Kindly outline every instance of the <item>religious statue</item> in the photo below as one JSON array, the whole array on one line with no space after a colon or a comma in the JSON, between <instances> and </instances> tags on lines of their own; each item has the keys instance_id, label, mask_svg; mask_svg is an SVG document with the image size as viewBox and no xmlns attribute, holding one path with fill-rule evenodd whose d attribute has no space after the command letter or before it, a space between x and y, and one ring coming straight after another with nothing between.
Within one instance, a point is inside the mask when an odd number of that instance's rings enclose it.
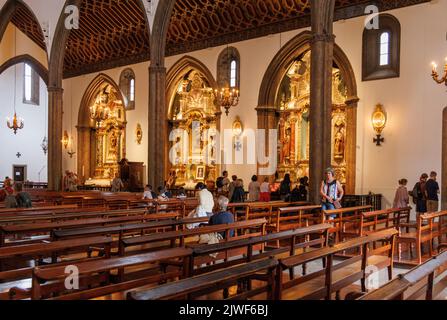
<instances>
[{"instance_id":1,"label":"religious statue","mask_svg":"<svg viewBox=\"0 0 447 320\"><path fill-rule=\"evenodd\" d=\"M289 162L290 161L291 145L291 129L290 127L286 129L282 150L282 157L285 162Z\"/></svg>"},{"instance_id":2,"label":"religious statue","mask_svg":"<svg viewBox=\"0 0 447 320\"><path fill-rule=\"evenodd\" d=\"M345 143L344 131L343 126L340 126L337 131L334 138L334 156L335 160L339 161L344 159Z\"/></svg>"}]
</instances>

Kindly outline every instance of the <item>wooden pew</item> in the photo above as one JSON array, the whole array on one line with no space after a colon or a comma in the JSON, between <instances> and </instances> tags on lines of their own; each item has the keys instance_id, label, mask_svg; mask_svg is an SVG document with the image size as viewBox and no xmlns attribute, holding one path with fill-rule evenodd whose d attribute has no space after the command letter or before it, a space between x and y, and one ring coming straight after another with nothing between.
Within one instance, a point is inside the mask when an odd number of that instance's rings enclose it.
<instances>
[{"instance_id":1,"label":"wooden pew","mask_svg":"<svg viewBox=\"0 0 447 320\"><path fill-rule=\"evenodd\" d=\"M403 242L409 245L411 257L413 256L412 248L414 244L416 252L416 263L410 261L404 262L409 264L418 265L422 263L422 246L425 242L429 244L429 254L431 258L434 254L434 239L438 239L439 244L442 240L442 236L447 235L447 226L446 222L447 218L447 211L442 211L442 212L420 215L417 219L416 226L412 227L411 225L402 225L402 228L408 229L409 228L416 230L413 232L400 232L397 241L399 247ZM399 256L399 262L402 262L400 254Z\"/></svg>"},{"instance_id":2,"label":"wooden pew","mask_svg":"<svg viewBox=\"0 0 447 320\"><path fill-rule=\"evenodd\" d=\"M350 240L346 242L338 244L334 246L316 250L292 257L280 260L280 265L277 274L277 299L294 299L317 300L324 299L331 300L333 293L337 293L337 299L340 299L340 290L360 280L362 287L362 291L366 292L367 267L374 266L379 269L388 268L388 274L390 281L392 278L394 242L398 231L389 229L364 237ZM303 264L321 259L327 259L326 266L323 270L295 279L284 281L283 276L283 271L292 269ZM346 250L352 249L362 247L362 254L345 260L338 264L334 264L335 255ZM387 242L381 247L373 250L370 245L379 241Z\"/></svg>"},{"instance_id":3,"label":"wooden pew","mask_svg":"<svg viewBox=\"0 0 447 320\"><path fill-rule=\"evenodd\" d=\"M230 298L232 300L244 300L267 292L269 300L274 298L273 292L275 291L275 270L278 263L276 259L267 259L241 265L210 273L170 283L148 290L130 292L127 297L131 300L163 300L176 298L189 300L236 285L239 283L245 283L244 291ZM261 281L265 284L252 290L251 280Z\"/></svg>"},{"instance_id":4,"label":"wooden pew","mask_svg":"<svg viewBox=\"0 0 447 320\"><path fill-rule=\"evenodd\" d=\"M359 207L345 208L333 210L323 210L322 213L321 223L329 223L333 225L333 229L330 230L330 233L334 233L335 237L334 242L337 243L344 241L346 239L358 237L358 233L354 232L358 227L360 220L361 214L366 211L371 211L372 207L370 206L361 206Z\"/></svg>"},{"instance_id":5,"label":"wooden pew","mask_svg":"<svg viewBox=\"0 0 447 320\"><path fill-rule=\"evenodd\" d=\"M297 254L297 250L312 250L316 247L323 247L327 246L327 232L332 226L328 224L314 225L309 227L269 234L261 236L251 237L247 239L233 240L211 245L206 245L192 246L193 252L190 269L196 275L230 267L236 265L270 257L287 254L290 256ZM280 241L287 245L269 250L262 250L268 243ZM210 262L214 263L205 267L200 266L206 263L209 264ZM260 251L255 255L255 250ZM229 257L237 258L229 260ZM219 260L223 260L223 262L217 263ZM317 236L311 239L310 236ZM217 255L211 258L210 255ZM305 267L303 272L306 272Z\"/></svg>"},{"instance_id":6,"label":"wooden pew","mask_svg":"<svg viewBox=\"0 0 447 320\"><path fill-rule=\"evenodd\" d=\"M176 248L126 257L120 257L90 261L80 262L75 264L79 272L80 282L80 290L68 290L65 288L64 281L67 276L65 272L65 266L36 267L33 272L32 289L31 297L33 300L51 298L62 300L90 299L145 286L152 283L156 283L188 274L189 258L192 253L191 249L183 248ZM112 277L112 270L122 270L128 268L146 265L151 265L167 259L179 259L183 261L183 267L182 272L172 272L164 275L160 273L133 278L129 275L129 279L122 277L116 278Z\"/></svg>"},{"instance_id":7,"label":"wooden pew","mask_svg":"<svg viewBox=\"0 0 447 320\"><path fill-rule=\"evenodd\" d=\"M235 216L235 221L240 220L246 220L263 218L267 219L268 223L272 223L272 220L275 212L280 208L293 207L310 205L306 202L292 202L274 201L271 202L262 202L248 203L245 209L245 213L243 217Z\"/></svg>"},{"instance_id":8,"label":"wooden pew","mask_svg":"<svg viewBox=\"0 0 447 320\"><path fill-rule=\"evenodd\" d=\"M141 215L135 216L127 216L112 218L99 218L87 219L69 220L60 222L42 223L32 223L9 225L0 225L0 247L6 246L6 236L17 235L33 235L45 233L50 233L55 230L75 228L82 227L101 226L117 224L121 224L140 222L144 222L146 219L146 215ZM7 244L11 246L11 243Z\"/></svg>"},{"instance_id":9,"label":"wooden pew","mask_svg":"<svg viewBox=\"0 0 447 320\"><path fill-rule=\"evenodd\" d=\"M245 231L252 229L260 229L259 234L264 235L265 233L266 219L258 219L256 220L236 222L231 224L225 224L201 227L189 230L172 231L144 236L125 239L120 241L120 255L124 255L127 248L132 247L145 245L153 243L165 242L170 241L172 246L176 245L177 241L179 242L178 246L184 246L187 238L196 237L205 234L226 232L226 241L230 241L230 234L231 230L235 230L235 235L234 239L239 238L246 238L252 234L244 235L238 237L236 232L239 228Z\"/></svg>"},{"instance_id":10,"label":"wooden pew","mask_svg":"<svg viewBox=\"0 0 447 320\"><path fill-rule=\"evenodd\" d=\"M43 211L49 212L53 212L60 211L64 212L67 210L73 209L77 209L79 208L75 205L66 205L62 206L46 206L42 207L24 208L16 208L0 209L0 216L4 215L8 216L12 214L22 214L29 213L27 214L35 213Z\"/></svg>"},{"instance_id":11,"label":"wooden pew","mask_svg":"<svg viewBox=\"0 0 447 320\"><path fill-rule=\"evenodd\" d=\"M276 212L270 224L268 225L267 230L274 232L278 232L287 230L291 230L299 228L306 227L310 225L309 221L313 221L317 220L312 212L316 210L321 210L321 205L316 206L303 206L283 208L279 208Z\"/></svg>"},{"instance_id":12,"label":"wooden pew","mask_svg":"<svg viewBox=\"0 0 447 320\"><path fill-rule=\"evenodd\" d=\"M447 296L447 251L446 251L410 271L406 274L402 275L378 289L363 296L358 300L438 300L445 300Z\"/></svg>"},{"instance_id":13,"label":"wooden pew","mask_svg":"<svg viewBox=\"0 0 447 320\"><path fill-rule=\"evenodd\" d=\"M112 237L94 237L65 241L18 246L12 247L0 248L0 284L0 300L21 299L25 299L30 297L30 292L32 272L34 267L28 267L10 270L3 269L5 262L15 262L27 260L35 260L35 264L39 265L44 258L51 257L51 264L64 266L87 259L98 259L96 258L91 258L92 251L101 250L102 257L106 258L110 257L110 248L112 241ZM64 262L58 262L58 257L60 253L64 254L78 253L74 256L70 256L70 260L64 260ZM79 258L79 253L85 253L85 257ZM5 287L10 291L4 292ZM29 285L26 279L29 279Z\"/></svg>"},{"instance_id":14,"label":"wooden pew","mask_svg":"<svg viewBox=\"0 0 447 320\"><path fill-rule=\"evenodd\" d=\"M390 209L378 211L367 212L363 212L361 215L359 228L358 232L359 236L367 235L373 233L390 228L395 228L397 231L402 226L409 223L410 219L411 207L407 208L399 209Z\"/></svg>"}]
</instances>

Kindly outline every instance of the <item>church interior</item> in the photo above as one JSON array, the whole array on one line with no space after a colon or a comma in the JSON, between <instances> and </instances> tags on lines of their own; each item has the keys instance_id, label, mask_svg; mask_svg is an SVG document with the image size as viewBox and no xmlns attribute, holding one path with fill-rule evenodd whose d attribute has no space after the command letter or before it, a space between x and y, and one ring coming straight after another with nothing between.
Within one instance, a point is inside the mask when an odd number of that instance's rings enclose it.
<instances>
[{"instance_id":1,"label":"church interior","mask_svg":"<svg viewBox=\"0 0 447 320\"><path fill-rule=\"evenodd\" d=\"M3 152L0 162L0 300L447 300L447 210L447 149L447 19L447 0L51 0L0 0L0 140Z\"/></svg>"}]
</instances>

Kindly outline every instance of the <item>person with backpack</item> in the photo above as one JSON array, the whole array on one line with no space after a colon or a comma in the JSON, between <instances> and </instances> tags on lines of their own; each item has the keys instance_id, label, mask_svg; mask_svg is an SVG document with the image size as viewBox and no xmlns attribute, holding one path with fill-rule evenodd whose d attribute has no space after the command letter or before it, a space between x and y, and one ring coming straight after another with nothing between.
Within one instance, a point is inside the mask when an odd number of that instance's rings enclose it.
<instances>
[{"instance_id":1,"label":"person with backpack","mask_svg":"<svg viewBox=\"0 0 447 320\"><path fill-rule=\"evenodd\" d=\"M326 179L322 182L320 191L322 198L322 210L333 210L341 208L341 201L344 195L344 191L339 181L335 180L335 173L331 167L326 170Z\"/></svg>"},{"instance_id":2,"label":"person with backpack","mask_svg":"<svg viewBox=\"0 0 447 320\"><path fill-rule=\"evenodd\" d=\"M32 202L30 194L27 192L23 192L23 188L22 184L19 183L15 185L16 194L17 208L31 208L32 206Z\"/></svg>"},{"instance_id":3,"label":"person with backpack","mask_svg":"<svg viewBox=\"0 0 447 320\"><path fill-rule=\"evenodd\" d=\"M439 185L437 181L437 173L433 171L430 174L430 178L427 182L426 184L427 206L427 212L432 213L437 212L439 209L439 196L440 190Z\"/></svg>"},{"instance_id":4,"label":"person with backpack","mask_svg":"<svg viewBox=\"0 0 447 320\"><path fill-rule=\"evenodd\" d=\"M427 200L426 185L428 177L428 174L425 173L421 175L419 182L416 183L412 192L413 198L414 203L415 201L417 214L418 218L420 214L423 214L427 212Z\"/></svg>"}]
</instances>

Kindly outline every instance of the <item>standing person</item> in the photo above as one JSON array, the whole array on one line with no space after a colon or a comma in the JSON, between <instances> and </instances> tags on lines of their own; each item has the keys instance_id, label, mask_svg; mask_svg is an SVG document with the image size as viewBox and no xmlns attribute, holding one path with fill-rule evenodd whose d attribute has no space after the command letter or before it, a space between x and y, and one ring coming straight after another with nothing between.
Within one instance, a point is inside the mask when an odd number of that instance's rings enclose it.
<instances>
[{"instance_id":1,"label":"standing person","mask_svg":"<svg viewBox=\"0 0 447 320\"><path fill-rule=\"evenodd\" d=\"M325 173L327 178L322 182L321 186L320 193L322 197L322 210L333 210L341 208L341 201L344 195L344 191L340 183L335 178L335 174L332 168L328 168Z\"/></svg>"},{"instance_id":2,"label":"standing person","mask_svg":"<svg viewBox=\"0 0 447 320\"><path fill-rule=\"evenodd\" d=\"M116 172L115 177L112 181L111 186L111 192L120 192L124 187L124 185L118 173L117 174Z\"/></svg>"},{"instance_id":3,"label":"standing person","mask_svg":"<svg viewBox=\"0 0 447 320\"><path fill-rule=\"evenodd\" d=\"M229 190L230 182L229 175L227 171L224 171L223 174L223 182L222 180L223 185L222 189L223 193L228 194Z\"/></svg>"},{"instance_id":4,"label":"standing person","mask_svg":"<svg viewBox=\"0 0 447 320\"><path fill-rule=\"evenodd\" d=\"M15 185L16 195L17 207L20 208L31 208L32 206L32 202L30 194L27 192L23 192L23 185L21 184L17 184Z\"/></svg>"},{"instance_id":5,"label":"standing person","mask_svg":"<svg viewBox=\"0 0 447 320\"><path fill-rule=\"evenodd\" d=\"M412 193L416 203L416 208L417 216L418 218L420 214L423 214L427 212L427 198L426 185L428 177L429 176L425 173L421 175L419 182L416 183L413 189Z\"/></svg>"},{"instance_id":6,"label":"standing person","mask_svg":"<svg viewBox=\"0 0 447 320\"><path fill-rule=\"evenodd\" d=\"M407 187L406 188L408 182L407 179L402 179L398 181L399 185L399 186L396 191L395 197L393 203L393 208L405 208L409 207L409 196L408 192Z\"/></svg>"},{"instance_id":7,"label":"standing person","mask_svg":"<svg viewBox=\"0 0 447 320\"><path fill-rule=\"evenodd\" d=\"M78 180L76 174L73 173L73 172L65 171L68 172L67 179L67 183L66 187L68 192L76 192L77 190L77 186Z\"/></svg>"},{"instance_id":8,"label":"standing person","mask_svg":"<svg viewBox=\"0 0 447 320\"><path fill-rule=\"evenodd\" d=\"M283 180L280 185L280 197L282 201L288 201L289 196L290 198L291 187L291 183L290 174L286 174Z\"/></svg>"},{"instance_id":9,"label":"standing person","mask_svg":"<svg viewBox=\"0 0 447 320\"><path fill-rule=\"evenodd\" d=\"M242 179L238 179L236 182L234 191L230 202L233 203L243 203L245 200L245 191L243 185L243 181Z\"/></svg>"},{"instance_id":10,"label":"standing person","mask_svg":"<svg viewBox=\"0 0 447 320\"><path fill-rule=\"evenodd\" d=\"M260 197L259 201L262 202L269 202L271 201L270 190L269 178L267 177L266 177L260 187Z\"/></svg>"},{"instance_id":11,"label":"standing person","mask_svg":"<svg viewBox=\"0 0 447 320\"><path fill-rule=\"evenodd\" d=\"M430 179L427 181L426 186L427 208L427 212L431 213L436 212L439 210L439 196L440 190L439 185L437 181L437 173L433 171L430 174Z\"/></svg>"},{"instance_id":12,"label":"standing person","mask_svg":"<svg viewBox=\"0 0 447 320\"><path fill-rule=\"evenodd\" d=\"M229 194L228 198L231 199L234 192L236 186L236 182L238 178L236 175L233 175L232 178L232 182L230 182L229 189Z\"/></svg>"},{"instance_id":13,"label":"standing person","mask_svg":"<svg viewBox=\"0 0 447 320\"><path fill-rule=\"evenodd\" d=\"M252 176L252 180L249 185L249 198L248 200L252 202L256 202L259 201L260 188L260 184L259 184L257 175Z\"/></svg>"}]
</instances>

